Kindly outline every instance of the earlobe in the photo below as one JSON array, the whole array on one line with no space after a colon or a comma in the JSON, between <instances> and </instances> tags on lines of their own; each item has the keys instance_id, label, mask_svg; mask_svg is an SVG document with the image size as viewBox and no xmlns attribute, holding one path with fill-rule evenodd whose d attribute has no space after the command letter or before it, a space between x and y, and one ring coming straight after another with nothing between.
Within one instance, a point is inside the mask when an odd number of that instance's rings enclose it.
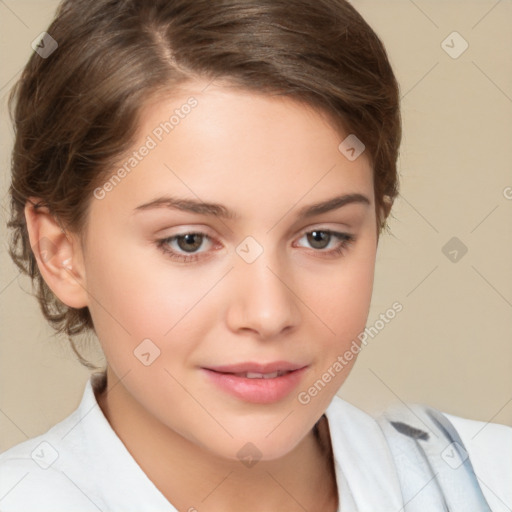
<instances>
[{"instance_id":1,"label":"earlobe","mask_svg":"<svg viewBox=\"0 0 512 512\"><path fill-rule=\"evenodd\" d=\"M63 304L77 309L87 306L88 300L85 283L85 275L81 250L78 238L64 230L58 220L49 211L47 207L35 206L39 202L39 198L28 198L25 207L25 215L30 244L38 265L41 275L49 287Z\"/></svg>"}]
</instances>

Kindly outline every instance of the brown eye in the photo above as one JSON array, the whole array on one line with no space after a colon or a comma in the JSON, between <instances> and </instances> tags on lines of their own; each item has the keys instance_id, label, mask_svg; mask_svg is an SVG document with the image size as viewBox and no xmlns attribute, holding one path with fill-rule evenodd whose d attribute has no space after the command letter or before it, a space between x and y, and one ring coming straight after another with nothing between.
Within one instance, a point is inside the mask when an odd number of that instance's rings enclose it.
<instances>
[{"instance_id":1,"label":"brown eye","mask_svg":"<svg viewBox=\"0 0 512 512\"><path fill-rule=\"evenodd\" d=\"M156 246L172 260L182 263L192 263L198 261L206 261L219 246L208 234L200 232L185 232L162 239L156 241Z\"/></svg>"},{"instance_id":2,"label":"brown eye","mask_svg":"<svg viewBox=\"0 0 512 512\"><path fill-rule=\"evenodd\" d=\"M191 234L182 235L175 237L178 247L182 250L186 252L193 252L200 248L204 240L204 235L195 233L189 233Z\"/></svg>"},{"instance_id":3,"label":"brown eye","mask_svg":"<svg viewBox=\"0 0 512 512\"><path fill-rule=\"evenodd\" d=\"M301 238L302 242L299 241L299 246L313 250L312 254L315 254L320 257L341 257L347 249L354 243L356 239L355 235L334 231L327 229L316 229L311 231L303 233Z\"/></svg>"},{"instance_id":4,"label":"brown eye","mask_svg":"<svg viewBox=\"0 0 512 512\"><path fill-rule=\"evenodd\" d=\"M328 246L331 239L331 233L325 231L321 231L313 231L307 234L307 238L308 242L313 248L318 249L323 249Z\"/></svg>"}]
</instances>

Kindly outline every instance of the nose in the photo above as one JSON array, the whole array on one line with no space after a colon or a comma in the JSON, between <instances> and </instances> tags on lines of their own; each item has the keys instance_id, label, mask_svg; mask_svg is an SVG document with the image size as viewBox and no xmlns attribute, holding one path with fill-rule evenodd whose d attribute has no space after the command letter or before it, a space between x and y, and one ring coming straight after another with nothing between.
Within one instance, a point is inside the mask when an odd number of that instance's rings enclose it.
<instances>
[{"instance_id":1,"label":"nose","mask_svg":"<svg viewBox=\"0 0 512 512\"><path fill-rule=\"evenodd\" d=\"M287 331L291 331L300 324L301 315L298 305L299 300L294 291L293 280L291 273L287 271L273 259L267 258L263 255L250 265L240 260L232 273L232 287L229 291L229 301L227 313L227 323L232 332L240 332L245 331L255 333L262 339L274 338Z\"/></svg>"}]
</instances>

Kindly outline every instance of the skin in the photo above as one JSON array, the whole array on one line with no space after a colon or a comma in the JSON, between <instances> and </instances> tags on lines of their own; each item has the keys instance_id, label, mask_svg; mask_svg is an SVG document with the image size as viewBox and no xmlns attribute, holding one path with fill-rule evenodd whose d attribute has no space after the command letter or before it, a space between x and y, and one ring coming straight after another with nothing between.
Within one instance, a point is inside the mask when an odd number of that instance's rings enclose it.
<instances>
[{"instance_id":1,"label":"skin","mask_svg":"<svg viewBox=\"0 0 512 512\"><path fill-rule=\"evenodd\" d=\"M232 88L196 82L170 96L157 99L144 108L134 149L140 148L152 131L193 94L199 105L102 199L92 198L82 245L77 234L63 232L57 222L43 209L36 213L27 202L26 213L32 247L44 236L53 242L56 254L47 262L36 256L44 278L56 295L70 307L89 307L108 365L108 389L97 400L108 421L149 478L179 510L235 511L293 510L336 510L337 497L333 472L312 430L352 368L356 357L305 406L297 400L298 393L308 389L347 349L365 327L370 306L378 241L372 168L365 154L350 162L337 148L347 134L340 134L321 113L288 98L261 95ZM251 404L224 392L207 379L200 367L251 361L266 362L281 360L308 365L298 387L283 399L271 404ZM135 213L135 208L165 194L220 204L237 213L234 220L162 207ZM175 261L158 246L158 240L193 231L206 232L213 240L204 239L196 262ZM363 193L371 204L354 203L308 218L297 218L299 209L347 193ZM337 255L341 243L334 235L325 249L314 248L306 233L316 230L334 230L357 237ZM264 250L252 264L241 258L235 248L250 235ZM147 367L133 353L145 338L159 348L161 354ZM241 463L236 453L249 442L257 447L262 458L250 468ZM188 256L175 240L166 245Z\"/></svg>"}]
</instances>

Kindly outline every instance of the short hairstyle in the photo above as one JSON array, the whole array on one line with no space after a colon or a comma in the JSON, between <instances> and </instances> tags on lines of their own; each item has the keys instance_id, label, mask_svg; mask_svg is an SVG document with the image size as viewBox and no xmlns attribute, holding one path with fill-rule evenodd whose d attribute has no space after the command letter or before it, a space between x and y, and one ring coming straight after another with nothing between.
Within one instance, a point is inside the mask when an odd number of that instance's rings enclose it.
<instances>
[{"instance_id":1,"label":"short hairstyle","mask_svg":"<svg viewBox=\"0 0 512 512\"><path fill-rule=\"evenodd\" d=\"M47 32L59 45L46 59L34 51L9 96L9 110L16 134L12 156L11 210L8 225L11 229L10 254L19 269L31 278L43 315L58 333L66 333L81 364L95 369L78 352L70 336L95 329L88 308L73 309L59 301L42 278L29 242L24 207L30 196L41 198L37 206L45 206L67 229L80 234L85 227L94 189L108 177L116 163L135 141L142 109L151 100L173 92L190 81L219 79L237 88L262 94L286 96L312 107L326 116L341 136L353 134L364 143L373 171L378 236L387 225L386 221L398 192L397 161L401 137L399 88L382 42L351 4L343 0L145 0L63 0Z\"/></svg>"}]
</instances>

